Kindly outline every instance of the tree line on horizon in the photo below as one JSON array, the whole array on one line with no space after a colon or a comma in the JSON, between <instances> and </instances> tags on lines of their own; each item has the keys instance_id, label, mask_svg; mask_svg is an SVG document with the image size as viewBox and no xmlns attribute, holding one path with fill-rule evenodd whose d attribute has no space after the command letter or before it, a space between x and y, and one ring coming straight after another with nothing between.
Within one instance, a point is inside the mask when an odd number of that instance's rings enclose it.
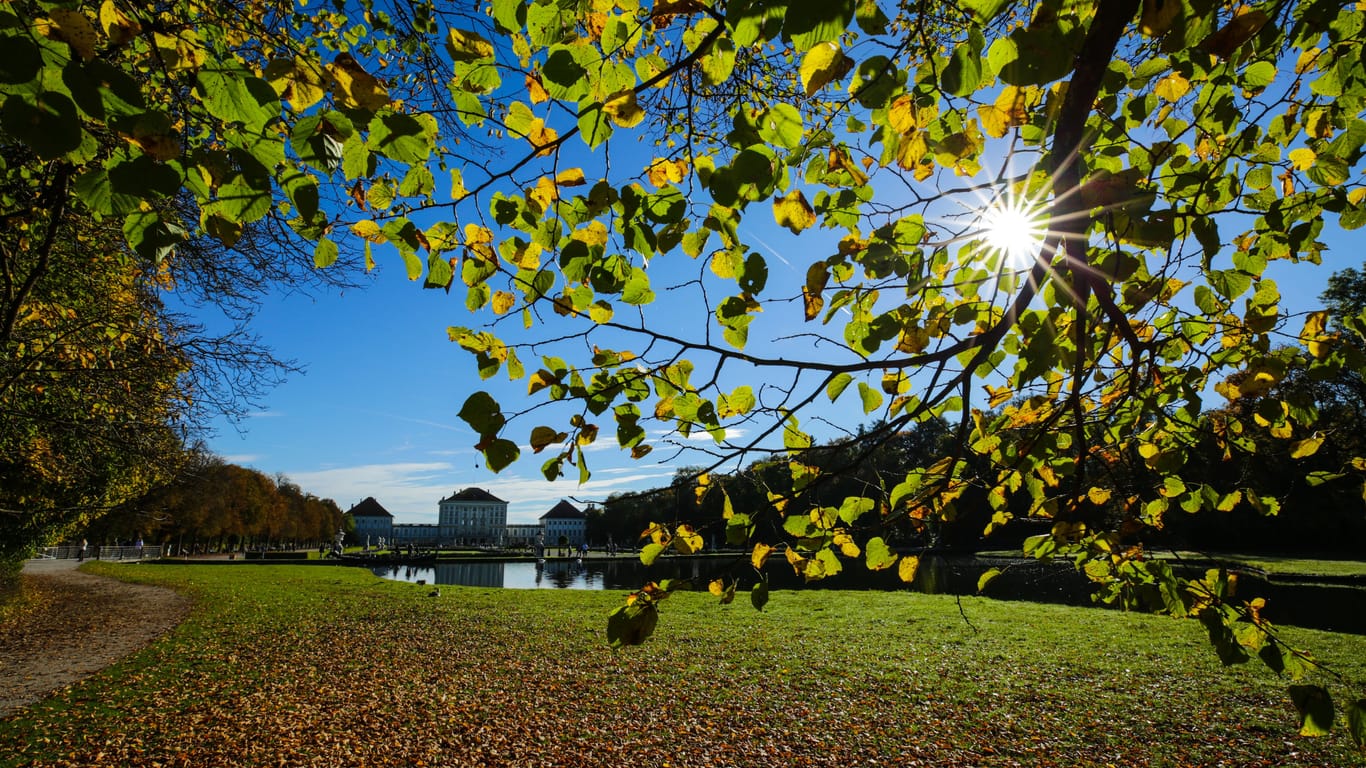
<instances>
[{"instance_id":1,"label":"tree line on horizon","mask_svg":"<svg viewBox=\"0 0 1366 768\"><path fill-rule=\"evenodd\" d=\"M1256 424L1229 443L1210 438L1198 443L1180 464L1150 461L1137 452L1108 461L1105 481L1097 483L1116 503L1096 506L1091 524L1100 527L1121 525L1120 503L1138 488L1170 478L1220 498L1214 514L1197 514L1198 508L1167 507L1144 541L1157 547L1218 553L1267 553L1359 558L1366 535L1363 490L1340 471L1366 452L1366 380L1349 364L1331 372L1311 371L1303 363L1304 349L1287 344L1280 351L1286 367L1276 384L1248 391L1211 410L1211 420ZM954 552L1019 549L1027 536L1038 533L1039 525L1022 524L1027 501L1014 499L1014 523L996 526L987 496L991 468L964 445L949 423L939 418L892 431L885 422L857 426L851 437L834 440L808 454L822 477L805 498L804 510L839 506L849 497L885 498L910 467L927 466L960 452L966 464L967 487L947 515L902 518L876 531L900 546ZM587 510L589 539L629 547L641 544L660 523L689 525L718 544L743 544L727 540L728 520L771 503L771 494L793 483L788 463L767 458L750 463L742 471L707 473L700 467L678 468L670 484L642 491L617 493ZM1366 310L1366 266L1333 272L1320 296L1333 328L1349 330ZM1289 443L1274 434L1277 412L1283 408L1317 412L1323 428L1308 445ZM1349 334L1339 340L1338 354L1354 359L1366 356L1366 343ZM1228 385L1238 387L1250 374L1232 376ZM998 417L1007 403L985 417Z\"/></svg>"},{"instance_id":2,"label":"tree line on horizon","mask_svg":"<svg viewBox=\"0 0 1366 768\"><path fill-rule=\"evenodd\" d=\"M160 485L93 522L82 534L93 543L131 542L141 537L146 543L169 546L172 551L206 551L229 552L270 548L312 548L332 542L348 521L334 499L317 497L283 475L270 476L258 470L233 464L207 453L196 453L171 482Z\"/></svg>"}]
</instances>

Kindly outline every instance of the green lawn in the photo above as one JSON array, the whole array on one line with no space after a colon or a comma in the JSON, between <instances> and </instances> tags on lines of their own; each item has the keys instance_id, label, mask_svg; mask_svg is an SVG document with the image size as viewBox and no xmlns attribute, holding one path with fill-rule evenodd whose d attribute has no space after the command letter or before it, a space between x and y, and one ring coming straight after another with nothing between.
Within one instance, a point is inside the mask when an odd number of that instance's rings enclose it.
<instances>
[{"instance_id":1,"label":"green lawn","mask_svg":"<svg viewBox=\"0 0 1366 768\"><path fill-rule=\"evenodd\" d=\"M1150 556L1170 560L1177 560L1199 567L1207 567L1215 563L1230 566L1244 566L1261 570L1274 577L1313 576L1344 577L1366 577L1366 561L1357 560L1317 559L1301 557L1283 557L1229 553L1201 553L1186 551L1177 552L1154 550ZM982 556L1024 558L1021 550L995 550L977 553Z\"/></svg>"},{"instance_id":2,"label":"green lawn","mask_svg":"<svg viewBox=\"0 0 1366 768\"><path fill-rule=\"evenodd\" d=\"M645 646L616 652L604 645L605 614L623 599L620 593L442 588L440 597L427 597L430 587L381 580L360 569L280 566L172 566L96 564L94 570L183 588L198 600L193 616L172 635L105 673L0 722L0 765L733 766L858 765L1117 765L1339 766L1362 763L1338 712L1338 727L1329 738L1301 738L1284 682L1258 667L1221 668L1197 622L1090 609L962 599L943 596L825 591L777 593L762 614L743 604L722 607L706 594L677 595L664 602L658 632ZM1366 637L1291 629L1290 635L1354 682L1327 681L1338 699L1366 696Z\"/></svg>"}]
</instances>

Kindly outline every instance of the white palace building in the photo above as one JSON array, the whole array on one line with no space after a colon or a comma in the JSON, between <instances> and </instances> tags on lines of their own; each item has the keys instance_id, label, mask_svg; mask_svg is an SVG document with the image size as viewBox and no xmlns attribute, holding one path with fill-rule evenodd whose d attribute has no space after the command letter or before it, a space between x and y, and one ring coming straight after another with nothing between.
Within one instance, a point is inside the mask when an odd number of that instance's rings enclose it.
<instances>
[{"instance_id":1,"label":"white palace building","mask_svg":"<svg viewBox=\"0 0 1366 768\"><path fill-rule=\"evenodd\" d=\"M355 520L355 535L362 544L378 545L381 540L396 547L411 545L423 547L510 547L533 546L539 538L548 546L566 545L576 547L585 542L587 515L563 499L542 516L537 524L507 524L508 503L481 488L466 488L438 501L438 524L415 524L395 523L393 515L372 497L368 497L346 512Z\"/></svg>"}]
</instances>

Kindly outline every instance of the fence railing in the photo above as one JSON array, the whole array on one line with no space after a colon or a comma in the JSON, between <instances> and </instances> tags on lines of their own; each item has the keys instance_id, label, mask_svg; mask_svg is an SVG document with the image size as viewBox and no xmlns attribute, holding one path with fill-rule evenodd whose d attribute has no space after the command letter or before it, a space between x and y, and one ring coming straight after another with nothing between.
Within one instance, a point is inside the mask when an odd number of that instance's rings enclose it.
<instances>
[{"instance_id":1,"label":"fence railing","mask_svg":"<svg viewBox=\"0 0 1366 768\"><path fill-rule=\"evenodd\" d=\"M159 545L145 545L141 547L135 546L90 545L86 547L85 559L104 560L132 560L161 558L163 548ZM37 559L81 559L80 545L65 545L60 546L41 548L37 554Z\"/></svg>"}]
</instances>

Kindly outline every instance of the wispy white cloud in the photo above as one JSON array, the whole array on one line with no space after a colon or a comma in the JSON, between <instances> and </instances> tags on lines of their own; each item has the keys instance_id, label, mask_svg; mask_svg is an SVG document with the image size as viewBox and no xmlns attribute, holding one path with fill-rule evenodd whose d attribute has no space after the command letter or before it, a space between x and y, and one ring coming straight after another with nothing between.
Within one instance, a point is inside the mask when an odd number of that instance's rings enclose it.
<instances>
[{"instance_id":1,"label":"wispy white cloud","mask_svg":"<svg viewBox=\"0 0 1366 768\"><path fill-rule=\"evenodd\" d=\"M425 419L417 418L369 409L349 407L337 407L336 410L380 417L387 420L405 422L468 435L475 434L467 427Z\"/></svg>"},{"instance_id":2,"label":"wispy white cloud","mask_svg":"<svg viewBox=\"0 0 1366 768\"><path fill-rule=\"evenodd\" d=\"M373 497L402 522L436 522L437 502L451 492L451 478L456 474L452 464L445 462L404 462L385 464L373 464L287 472L288 477L303 488L316 495L333 499L345 510L367 497Z\"/></svg>"},{"instance_id":3,"label":"wispy white cloud","mask_svg":"<svg viewBox=\"0 0 1366 768\"><path fill-rule=\"evenodd\" d=\"M224 461L231 464L242 465L250 465L260 460L262 456L255 454L239 454L235 455L228 455L219 457Z\"/></svg>"}]
</instances>

